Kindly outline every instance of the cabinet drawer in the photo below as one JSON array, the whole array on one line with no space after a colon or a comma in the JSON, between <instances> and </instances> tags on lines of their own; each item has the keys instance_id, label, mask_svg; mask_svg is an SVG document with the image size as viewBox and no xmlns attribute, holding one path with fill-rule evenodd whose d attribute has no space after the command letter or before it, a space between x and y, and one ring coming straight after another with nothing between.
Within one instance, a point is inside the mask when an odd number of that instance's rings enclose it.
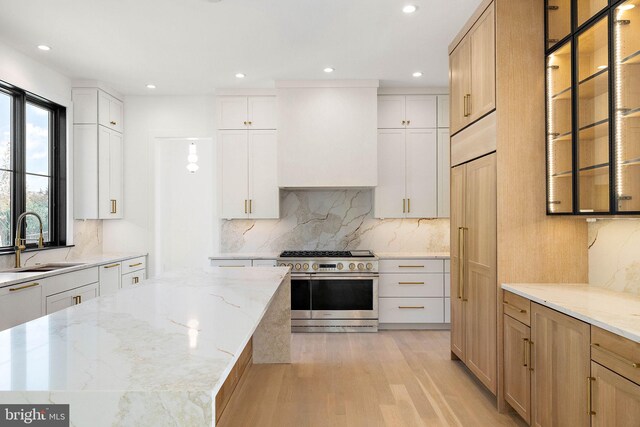
<instances>
[{"instance_id":1,"label":"cabinet drawer","mask_svg":"<svg viewBox=\"0 0 640 427\"><path fill-rule=\"evenodd\" d=\"M255 267L273 267L277 266L277 261L275 260L253 260L252 262L252 266Z\"/></svg>"},{"instance_id":2,"label":"cabinet drawer","mask_svg":"<svg viewBox=\"0 0 640 427\"><path fill-rule=\"evenodd\" d=\"M451 289L450 282L450 273L445 273L444 276L444 293L445 297L450 297L450 287Z\"/></svg>"},{"instance_id":3,"label":"cabinet drawer","mask_svg":"<svg viewBox=\"0 0 640 427\"><path fill-rule=\"evenodd\" d=\"M530 320L531 304L529 300L520 296L504 290L503 301L503 307L504 313L530 327Z\"/></svg>"},{"instance_id":4,"label":"cabinet drawer","mask_svg":"<svg viewBox=\"0 0 640 427\"><path fill-rule=\"evenodd\" d=\"M381 274L379 280L379 297L443 297L444 293L443 274L439 273L413 274Z\"/></svg>"},{"instance_id":5,"label":"cabinet drawer","mask_svg":"<svg viewBox=\"0 0 640 427\"><path fill-rule=\"evenodd\" d=\"M42 316L42 287L39 281L32 281L13 285L0 289L0 331L4 330L35 319Z\"/></svg>"},{"instance_id":6,"label":"cabinet drawer","mask_svg":"<svg viewBox=\"0 0 640 427\"><path fill-rule=\"evenodd\" d=\"M43 288L43 296L45 297L56 294L85 285L98 282L99 280L99 274L97 266L77 271L62 274L38 280L41 284Z\"/></svg>"},{"instance_id":7,"label":"cabinet drawer","mask_svg":"<svg viewBox=\"0 0 640 427\"><path fill-rule=\"evenodd\" d=\"M46 314L51 314L66 308L83 303L98 296L98 283L94 283L89 285L83 286L57 294L48 296L46 299Z\"/></svg>"},{"instance_id":8,"label":"cabinet drawer","mask_svg":"<svg viewBox=\"0 0 640 427\"><path fill-rule=\"evenodd\" d=\"M380 273L440 273L444 272L444 264L443 260L427 259L406 259L402 260L379 260L379 269Z\"/></svg>"},{"instance_id":9,"label":"cabinet drawer","mask_svg":"<svg viewBox=\"0 0 640 427\"><path fill-rule=\"evenodd\" d=\"M449 297L444 298L444 322L446 323L450 323L451 321L451 301Z\"/></svg>"},{"instance_id":10,"label":"cabinet drawer","mask_svg":"<svg viewBox=\"0 0 640 427\"><path fill-rule=\"evenodd\" d=\"M379 298L379 323L444 323L444 298Z\"/></svg>"},{"instance_id":11,"label":"cabinet drawer","mask_svg":"<svg viewBox=\"0 0 640 427\"><path fill-rule=\"evenodd\" d=\"M142 270L146 270L146 257L139 257L128 260L122 261L122 274L127 274L136 271Z\"/></svg>"},{"instance_id":12,"label":"cabinet drawer","mask_svg":"<svg viewBox=\"0 0 640 427\"><path fill-rule=\"evenodd\" d=\"M591 359L619 374L639 384L640 384L640 344L592 325L591 330Z\"/></svg>"},{"instance_id":13,"label":"cabinet drawer","mask_svg":"<svg viewBox=\"0 0 640 427\"><path fill-rule=\"evenodd\" d=\"M226 267L231 268L238 267L236 268L245 267L252 267L252 259L212 259L210 265L213 267Z\"/></svg>"},{"instance_id":14,"label":"cabinet drawer","mask_svg":"<svg viewBox=\"0 0 640 427\"><path fill-rule=\"evenodd\" d=\"M141 283L146 279L146 273L143 269L138 271L122 275L121 286L122 289L125 289L137 286Z\"/></svg>"},{"instance_id":15,"label":"cabinet drawer","mask_svg":"<svg viewBox=\"0 0 640 427\"><path fill-rule=\"evenodd\" d=\"M447 273L451 272L450 271L450 259L446 259L445 261L444 259L444 271Z\"/></svg>"}]
</instances>

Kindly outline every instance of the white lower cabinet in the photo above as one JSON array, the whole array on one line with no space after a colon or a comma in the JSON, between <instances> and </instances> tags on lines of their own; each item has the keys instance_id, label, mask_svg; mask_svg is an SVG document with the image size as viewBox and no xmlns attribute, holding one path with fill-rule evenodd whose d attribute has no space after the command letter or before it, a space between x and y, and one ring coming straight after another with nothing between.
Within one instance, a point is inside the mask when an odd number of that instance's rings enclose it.
<instances>
[{"instance_id":1,"label":"white lower cabinet","mask_svg":"<svg viewBox=\"0 0 640 427\"><path fill-rule=\"evenodd\" d=\"M32 281L13 285L6 287L0 289L0 331L6 329L10 328L37 318L42 316L42 287L38 281Z\"/></svg>"},{"instance_id":2,"label":"white lower cabinet","mask_svg":"<svg viewBox=\"0 0 640 427\"><path fill-rule=\"evenodd\" d=\"M261 259L257 260L255 259L253 260L252 261L252 266L255 267L276 267L278 262L274 259L268 259L270 260L265 259Z\"/></svg>"},{"instance_id":3,"label":"white lower cabinet","mask_svg":"<svg viewBox=\"0 0 640 427\"><path fill-rule=\"evenodd\" d=\"M82 286L78 288L52 295L46 297L46 314L50 314L69 307L80 304L89 300L97 297L99 293L99 286L97 282L89 285Z\"/></svg>"},{"instance_id":4,"label":"white lower cabinet","mask_svg":"<svg viewBox=\"0 0 640 427\"><path fill-rule=\"evenodd\" d=\"M422 274L410 273L406 274L394 273L381 275L379 281L379 297L443 297L443 277L442 273L430 273Z\"/></svg>"},{"instance_id":5,"label":"white lower cabinet","mask_svg":"<svg viewBox=\"0 0 640 427\"><path fill-rule=\"evenodd\" d=\"M101 266L99 270L99 292L100 296L104 296L114 294L118 292L121 286L121 270L122 266L119 262Z\"/></svg>"},{"instance_id":6,"label":"white lower cabinet","mask_svg":"<svg viewBox=\"0 0 640 427\"><path fill-rule=\"evenodd\" d=\"M444 300L444 322L446 323L450 323L451 321L451 302L450 297L446 297Z\"/></svg>"},{"instance_id":7,"label":"white lower cabinet","mask_svg":"<svg viewBox=\"0 0 640 427\"><path fill-rule=\"evenodd\" d=\"M123 290L129 288L134 287L139 284L146 279L146 270L140 270L122 275L122 279L121 286Z\"/></svg>"},{"instance_id":8,"label":"white lower cabinet","mask_svg":"<svg viewBox=\"0 0 640 427\"><path fill-rule=\"evenodd\" d=\"M209 264L213 267L237 268L248 267L277 267L277 259L236 259L222 258L220 259L211 259Z\"/></svg>"},{"instance_id":9,"label":"white lower cabinet","mask_svg":"<svg viewBox=\"0 0 640 427\"><path fill-rule=\"evenodd\" d=\"M444 306L442 298L397 298L380 298L379 303L379 323L405 323L409 324L416 323L443 323L444 319Z\"/></svg>"}]
</instances>

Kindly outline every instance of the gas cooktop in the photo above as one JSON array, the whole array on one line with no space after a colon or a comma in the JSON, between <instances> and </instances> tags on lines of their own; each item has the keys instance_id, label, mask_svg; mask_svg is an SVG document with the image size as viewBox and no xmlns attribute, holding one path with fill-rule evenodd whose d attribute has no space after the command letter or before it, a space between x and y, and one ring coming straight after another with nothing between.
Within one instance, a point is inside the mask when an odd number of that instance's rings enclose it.
<instances>
[{"instance_id":1,"label":"gas cooktop","mask_svg":"<svg viewBox=\"0 0 640 427\"><path fill-rule=\"evenodd\" d=\"M352 251L284 251L280 254L280 258L374 258L375 256L370 250L354 250Z\"/></svg>"}]
</instances>

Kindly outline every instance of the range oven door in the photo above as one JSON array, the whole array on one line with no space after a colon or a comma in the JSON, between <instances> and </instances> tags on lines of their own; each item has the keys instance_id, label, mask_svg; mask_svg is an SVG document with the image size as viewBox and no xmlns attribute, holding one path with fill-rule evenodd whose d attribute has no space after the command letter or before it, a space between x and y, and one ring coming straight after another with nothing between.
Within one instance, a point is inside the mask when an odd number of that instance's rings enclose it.
<instances>
[{"instance_id":1,"label":"range oven door","mask_svg":"<svg viewBox=\"0 0 640 427\"><path fill-rule=\"evenodd\" d=\"M354 276L343 275L337 276L326 276L316 275L311 280L311 319L378 319L378 275Z\"/></svg>"},{"instance_id":2,"label":"range oven door","mask_svg":"<svg viewBox=\"0 0 640 427\"><path fill-rule=\"evenodd\" d=\"M291 319L311 319L311 282L310 275L292 275L291 282Z\"/></svg>"}]
</instances>

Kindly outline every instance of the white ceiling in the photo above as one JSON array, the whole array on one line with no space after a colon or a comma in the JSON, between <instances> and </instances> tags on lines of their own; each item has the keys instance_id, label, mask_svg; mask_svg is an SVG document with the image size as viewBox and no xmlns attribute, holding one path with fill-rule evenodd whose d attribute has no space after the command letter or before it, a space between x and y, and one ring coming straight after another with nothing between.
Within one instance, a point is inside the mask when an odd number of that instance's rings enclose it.
<instances>
[{"instance_id":1,"label":"white ceiling","mask_svg":"<svg viewBox=\"0 0 640 427\"><path fill-rule=\"evenodd\" d=\"M381 86L447 86L447 46L481 0L225 0L218 3L200 0L0 0L0 38L10 45L73 78L102 80L124 94L149 94L146 83L155 83L157 94L195 94L212 93L215 88L254 87L273 87L274 80L291 79L381 79ZM410 16L401 12L402 6L409 3L417 5L419 10ZM51 45L52 51L42 52L35 48L40 44ZM327 66L336 68L334 73L327 74L322 71ZM425 73L420 79L410 75L417 70ZM241 81L233 76L242 71L247 77Z\"/></svg>"}]
</instances>

